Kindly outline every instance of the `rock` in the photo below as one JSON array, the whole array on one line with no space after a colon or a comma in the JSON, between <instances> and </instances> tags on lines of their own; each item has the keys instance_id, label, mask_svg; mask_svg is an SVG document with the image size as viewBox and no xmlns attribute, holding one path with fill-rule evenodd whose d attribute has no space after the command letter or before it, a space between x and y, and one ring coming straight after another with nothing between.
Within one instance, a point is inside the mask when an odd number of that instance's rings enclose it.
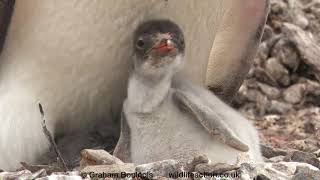
<instances>
[{"instance_id":1,"label":"rock","mask_svg":"<svg viewBox=\"0 0 320 180\"><path fill-rule=\"evenodd\" d=\"M281 156L276 156L266 160L266 162L276 163L284 161L285 156L279 155Z\"/></svg>"},{"instance_id":2,"label":"rock","mask_svg":"<svg viewBox=\"0 0 320 180\"><path fill-rule=\"evenodd\" d=\"M308 153L300 151L294 151L292 152L291 152L286 156L284 160L286 161L299 162L307 163L312 165L318 168L320 168L320 162L314 154L310 153Z\"/></svg>"},{"instance_id":3,"label":"rock","mask_svg":"<svg viewBox=\"0 0 320 180\"><path fill-rule=\"evenodd\" d=\"M13 179L11 180L16 179L28 179L28 177L32 176L32 173L28 170L21 170L23 171L11 172L1 172L0 175L0 179L9 179L7 180Z\"/></svg>"},{"instance_id":4,"label":"rock","mask_svg":"<svg viewBox=\"0 0 320 180\"><path fill-rule=\"evenodd\" d=\"M273 29L268 25L266 25L264 31L261 41L263 42L267 40L272 38L274 35Z\"/></svg>"},{"instance_id":5,"label":"rock","mask_svg":"<svg viewBox=\"0 0 320 180\"><path fill-rule=\"evenodd\" d=\"M299 57L297 49L294 43L291 41L285 38L281 38L275 45L273 49L272 48L271 56L277 58L282 64L293 72L296 72L300 64L300 57Z\"/></svg>"},{"instance_id":6,"label":"rock","mask_svg":"<svg viewBox=\"0 0 320 180\"><path fill-rule=\"evenodd\" d=\"M97 150L89 149L85 149L81 151L81 153L82 159L80 163L80 167L81 169L89 165L105 165L120 164L124 164L121 160L114 156L113 156L106 151L104 150Z\"/></svg>"},{"instance_id":7,"label":"rock","mask_svg":"<svg viewBox=\"0 0 320 180\"><path fill-rule=\"evenodd\" d=\"M295 24L302 28L302 29L306 29L308 27L309 23L308 19L301 14L297 14Z\"/></svg>"},{"instance_id":8,"label":"rock","mask_svg":"<svg viewBox=\"0 0 320 180\"><path fill-rule=\"evenodd\" d=\"M263 99L264 95L260 92L256 90L252 89L248 89L245 91L243 91L243 95L248 99L246 100L253 102L257 102L257 99Z\"/></svg>"},{"instance_id":9,"label":"rock","mask_svg":"<svg viewBox=\"0 0 320 180\"><path fill-rule=\"evenodd\" d=\"M184 167L185 172L186 171L193 172L196 166L196 165L204 163L206 164L210 161L209 160L206 155L199 155L201 156L197 156L195 157L191 160L187 162L186 167Z\"/></svg>"},{"instance_id":10,"label":"rock","mask_svg":"<svg viewBox=\"0 0 320 180\"><path fill-rule=\"evenodd\" d=\"M266 176L262 174L260 174L256 176L255 179L256 180L272 180Z\"/></svg>"},{"instance_id":11,"label":"rock","mask_svg":"<svg viewBox=\"0 0 320 180\"><path fill-rule=\"evenodd\" d=\"M316 150L317 149L319 149L319 143L318 145L319 140L315 139L317 138L310 137L306 139L304 139L291 141L289 144L291 148L306 152L312 152ZM307 136L309 136L308 134Z\"/></svg>"},{"instance_id":12,"label":"rock","mask_svg":"<svg viewBox=\"0 0 320 180\"><path fill-rule=\"evenodd\" d=\"M320 106L320 83L315 81L307 80L306 85L306 89L305 94L306 92L306 101L313 104L317 106Z\"/></svg>"},{"instance_id":13,"label":"rock","mask_svg":"<svg viewBox=\"0 0 320 180\"><path fill-rule=\"evenodd\" d=\"M320 157L320 149L319 149L316 151L312 153L314 154L318 157Z\"/></svg>"},{"instance_id":14,"label":"rock","mask_svg":"<svg viewBox=\"0 0 320 180\"><path fill-rule=\"evenodd\" d=\"M270 146L264 145L259 146L261 147L261 151L263 156L267 158L270 158L282 155L282 156L286 156L287 155L287 151L277 148L275 148Z\"/></svg>"},{"instance_id":15,"label":"rock","mask_svg":"<svg viewBox=\"0 0 320 180\"><path fill-rule=\"evenodd\" d=\"M263 83L258 83L259 89L270 99L276 99L280 97L280 90L279 90L276 88Z\"/></svg>"},{"instance_id":16,"label":"rock","mask_svg":"<svg viewBox=\"0 0 320 180\"><path fill-rule=\"evenodd\" d=\"M162 160L164 161L160 161L146 164L139 165L135 167L136 172L142 173L144 174L151 173L153 177L169 177L169 173L177 173L182 172L182 166L175 160Z\"/></svg>"},{"instance_id":17,"label":"rock","mask_svg":"<svg viewBox=\"0 0 320 180\"><path fill-rule=\"evenodd\" d=\"M259 67L260 66L263 64L264 60L268 58L270 49L267 42L262 42L259 46L258 53L257 51L257 56L254 60L254 64ZM253 69L252 67L251 71Z\"/></svg>"},{"instance_id":18,"label":"rock","mask_svg":"<svg viewBox=\"0 0 320 180\"><path fill-rule=\"evenodd\" d=\"M289 23L284 23L283 30L284 32L291 41L294 42L298 50L302 60L311 67L318 73L320 72L320 63L318 58L320 55L320 47L314 36L309 32L304 31L304 30L299 27Z\"/></svg>"},{"instance_id":19,"label":"rock","mask_svg":"<svg viewBox=\"0 0 320 180\"><path fill-rule=\"evenodd\" d=\"M264 96L257 96L256 102L257 110L259 111L257 111L260 116L264 115L266 112L266 110L270 103L267 97L263 95Z\"/></svg>"},{"instance_id":20,"label":"rock","mask_svg":"<svg viewBox=\"0 0 320 180\"><path fill-rule=\"evenodd\" d=\"M36 179L38 180L83 180L81 179L89 180L89 178L83 177L79 175L81 174L77 171L68 171L70 172L57 173L57 172L50 175L51 176L47 176L40 178Z\"/></svg>"},{"instance_id":21,"label":"rock","mask_svg":"<svg viewBox=\"0 0 320 180\"><path fill-rule=\"evenodd\" d=\"M281 14L285 12L286 11L288 7L286 3L280 1L276 1L275 3L275 1L271 1L271 12L275 14Z\"/></svg>"},{"instance_id":22,"label":"rock","mask_svg":"<svg viewBox=\"0 0 320 180\"><path fill-rule=\"evenodd\" d=\"M313 170L306 167L302 167L298 166L296 170L295 174L292 178L292 180L319 180L320 178L320 172L318 171Z\"/></svg>"},{"instance_id":23,"label":"rock","mask_svg":"<svg viewBox=\"0 0 320 180\"><path fill-rule=\"evenodd\" d=\"M253 73L255 78L259 81L263 83L269 84L269 85L273 86L277 86L277 81L267 72L262 68L260 67L256 67L258 68L253 68L253 72L251 73Z\"/></svg>"},{"instance_id":24,"label":"rock","mask_svg":"<svg viewBox=\"0 0 320 180\"><path fill-rule=\"evenodd\" d=\"M295 84L286 89L283 93L283 97L285 101L289 103L294 104L300 103L303 99L306 88L305 84Z\"/></svg>"},{"instance_id":25,"label":"rock","mask_svg":"<svg viewBox=\"0 0 320 180\"><path fill-rule=\"evenodd\" d=\"M269 58L266 63L265 66L266 70L280 85L284 86L288 86L290 83L290 79L288 70L277 60L279 59L273 58Z\"/></svg>"},{"instance_id":26,"label":"rock","mask_svg":"<svg viewBox=\"0 0 320 180\"><path fill-rule=\"evenodd\" d=\"M269 107L267 107L267 111L270 113L283 114L289 111L292 107L292 105L282 102L276 101L277 100L272 100Z\"/></svg>"},{"instance_id":27,"label":"rock","mask_svg":"<svg viewBox=\"0 0 320 180\"><path fill-rule=\"evenodd\" d=\"M64 175L52 175L44 177L40 178L37 178L37 180L81 180L86 179L84 180L89 180L89 178L82 177L77 175L78 176Z\"/></svg>"},{"instance_id":28,"label":"rock","mask_svg":"<svg viewBox=\"0 0 320 180\"><path fill-rule=\"evenodd\" d=\"M201 172L218 173L223 173L225 172L239 169L240 167L236 165L232 165L224 163L211 164L205 163L200 164L196 165L195 170L197 172Z\"/></svg>"},{"instance_id":29,"label":"rock","mask_svg":"<svg viewBox=\"0 0 320 180\"><path fill-rule=\"evenodd\" d=\"M297 169L302 167L308 169L304 172L309 171L315 174L319 173L319 169L313 166L306 163L292 162L280 162L278 163L260 163L256 164L250 163L246 163L242 164L239 170L241 175L241 179L244 180L248 180L260 178L264 179L277 180L290 180L296 175L297 175L298 170Z\"/></svg>"}]
</instances>

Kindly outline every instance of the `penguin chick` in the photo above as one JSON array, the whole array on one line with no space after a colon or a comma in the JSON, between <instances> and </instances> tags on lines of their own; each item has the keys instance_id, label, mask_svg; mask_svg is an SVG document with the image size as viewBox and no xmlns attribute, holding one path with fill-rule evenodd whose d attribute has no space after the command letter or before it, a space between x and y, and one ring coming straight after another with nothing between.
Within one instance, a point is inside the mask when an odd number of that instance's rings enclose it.
<instances>
[{"instance_id":1,"label":"penguin chick","mask_svg":"<svg viewBox=\"0 0 320 180\"><path fill-rule=\"evenodd\" d=\"M175 75L183 67L185 44L184 37L180 28L174 23L168 20L153 20L141 24L137 29L134 36L134 55L133 57L134 69L129 79L128 94L123 106L121 125L121 133L120 138L115 150L114 155L126 162L132 162L138 164L146 163L166 159L176 159L182 162L186 162L199 155L205 154L210 159L212 163L227 163L232 164L236 163L240 152L247 152L252 160L257 161L262 161L259 146L259 142L257 132L247 119L225 104L214 95L202 87L189 82L183 77Z\"/></svg>"}]
</instances>

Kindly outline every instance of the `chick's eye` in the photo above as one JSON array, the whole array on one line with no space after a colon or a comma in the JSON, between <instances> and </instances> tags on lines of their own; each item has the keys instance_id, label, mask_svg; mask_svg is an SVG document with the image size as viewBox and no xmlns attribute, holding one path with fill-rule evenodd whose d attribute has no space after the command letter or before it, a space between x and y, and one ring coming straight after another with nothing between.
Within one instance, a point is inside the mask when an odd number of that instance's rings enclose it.
<instances>
[{"instance_id":1,"label":"chick's eye","mask_svg":"<svg viewBox=\"0 0 320 180\"><path fill-rule=\"evenodd\" d=\"M143 40L141 39L139 39L136 44L137 47L139 48L143 48L145 44Z\"/></svg>"}]
</instances>

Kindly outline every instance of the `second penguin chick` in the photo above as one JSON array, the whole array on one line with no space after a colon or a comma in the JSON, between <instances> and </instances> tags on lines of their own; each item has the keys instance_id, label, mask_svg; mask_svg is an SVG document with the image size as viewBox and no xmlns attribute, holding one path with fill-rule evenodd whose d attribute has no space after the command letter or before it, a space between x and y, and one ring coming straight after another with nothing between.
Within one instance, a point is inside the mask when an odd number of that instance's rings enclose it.
<instances>
[{"instance_id":1,"label":"second penguin chick","mask_svg":"<svg viewBox=\"0 0 320 180\"><path fill-rule=\"evenodd\" d=\"M136 31L134 37L134 58L133 56L134 69L129 79L128 91L128 95L123 105L121 132L120 138L115 150L115 155L126 162L132 162L138 164L146 163L168 159L176 159L183 163L191 160L196 156L205 154L210 159L212 163L227 163L232 164L236 163L240 152L247 152L253 161L262 161L259 145L259 139L256 131L249 121L223 102L212 93L200 86L190 83L183 78L175 75L182 67L184 59L185 42L183 34L180 28L174 23L168 20L156 20L146 22L140 25Z\"/></svg>"}]
</instances>

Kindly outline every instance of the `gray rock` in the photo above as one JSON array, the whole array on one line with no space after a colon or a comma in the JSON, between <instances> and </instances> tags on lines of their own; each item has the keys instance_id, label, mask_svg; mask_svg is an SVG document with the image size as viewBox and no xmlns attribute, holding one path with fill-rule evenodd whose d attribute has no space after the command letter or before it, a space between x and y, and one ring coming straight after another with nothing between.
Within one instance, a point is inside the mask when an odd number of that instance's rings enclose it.
<instances>
[{"instance_id":1,"label":"gray rock","mask_svg":"<svg viewBox=\"0 0 320 180\"><path fill-rule=\"evenodd\" d=\"M0 179L8 180L19 179L39 179L47 176L46 170L44 169L42 169L38 171L33 173L32 172L28 170L24 170L15 172L4 172L0 173Z\"/></svg>"},{"instance_id":2,"label":"gray rock","mask_svg":"<svg viewBox=\"0 0 320 180\"><path fill-rule=\"evenodd\" d=\"M135 167L136 172L145 173L143 174L150 173L151 173L153 177L168 177L169 175L169 173L173 173L182 172L182 166L175 160L162 160L164 161L160 161L146 164L139 165Z\"/></svg>"},{"instance_id":3,"label":"gray rock","mask_svg":"<svg viewBox=\"0 0 320 180\"><path fill-rule=\"evenodd\" d=\"M276 88L263 83L258 83L259 89L270 99L275 99L279 98L281 94L279 89Z\"/></svg>"},{"instance_id":4,"label":"gray rock","mask_svg":"<svg viewBox=\"0 0 320 180\"><path fill-rule=\"evenodd\" d=\"M113 156L106 151L104 150L97 150L89 149L85 149L81 151L81 153L82 159L80 163L80 167L81 169L89 165L105 165L120 164L124 164L122 161L114 156Z\"/></svg>"},{"instance_id":5,"label":"gray rock","mask_svg":"<svg viewBox=\"0 0 320 180\"><path fill-rule=\"evenodd\" d=\"M242 180L250 180L260 178L264 179L279 180L291 180L295 175L296 177L298 171L297 169L302 167L305 168L311 172L315 174L319 173L319 169L311 165L306 163L292 162L281 162L277 163L260 163L256 164L250 163L246 163L242 164L239 171L240 171L241 177Z\"/></svg>"},{"instance_id":6,"label":"gray rock","mask_svg":"<svg viewBox=\"0 0 320 180\"><path fill-rule=\"evenodd\" d=\"M320 149L319 149L316 151L312 153L314 154L318 157L320 157Z\"/></svg>"},{"instance_id":7,"label":"gray rock","mask_svg":"<svg viewBox=\"0 0 320 180\"><path fill-rule=\"evenodd\" d=\"M304 29L306 29L309 25L309 20L301 14L298 14L294 17L296 18L295 20L295 24Z\"/></svg>"},{"instance_id":8,"label":"gray rock","mask_svg":"<svg viewBox=\"0 0 320 180\"><path fill-rule=\"evenodd\" d=\"M254 89L248 89L245 91L243 91L243 95L247 98L248 101L253 102L257 102L258 99L263 99L264 96L261 92Z\"/></svg>"},{"instance_id":9,"label":"gray rock","mask_svg":"<svg viewBox=\"0 0 320 180\"><path fill-rule=\"evenodd\" d=\"M317 158L316 155L312 154L313 153L308 153L300 151L294 151L292 152L291 152L286 156L284 160L286 161L299 162L307 163L312 165L318 168L320 168L320 162Z\"/></svg>"},{"instance_id":10,"label":"gray rock","mask_svg":"<svg viewBox=\"0 0 320 180\"><path fill-rule=\"evenodd\" d=\"M292 104L296 104L301 102L303 99L306 88L305 84L296 84L291 86L284 91L283 92L283 99L287 102Z\"/></svg>"},{"instance_id":11,"label":"gray rock","mask_svg":"<svg viewBox=\"0 0 320 180\"><path fill-rule=\"evenodd\" d=\"M267 160L266 162L276 163L284 161L285 156L280 155L280 156L273 157Z\"/></svg>"},{"instance_id":12,"label":"gray rock","mask_svg":"<svg viewBox=\"0 0 320 180\"><path fill-rule=\"evenodd\" d=\"M298 166L296 170L295 174L292 179L293 180L319 180L320 178L320 171L318 171L312 170L306 167L302 167Z\"/></svg>"},{"instance_id":13,"label":"gray rock","mask_svg":"<svg viewBox=\"0 0 320 180\"><path fill-rule=\"evenodd\" d=\"M37 178L37 180L83 180L83 179L87 180L87 179L89 180L90 178L87 178L76 175L51 175L49 176L44 177L40 178Z\"/></svg>"},{"instance_id":14,"label":"gray rock","mask_svg":"<svg viewBox=\"0 0 320 180\"><path fill-rule=\"evenodd\" d=\"M267 111L270 113L281 114L288 112L292 107L293 106L287 103L281 102L274 100L272 100L269 107L267 107Z\"/></svg>"},{"instance_id":15,"label":"gray rock","mask_svg":"<svg viewBox=\"0 0 320 180\"><path fill-rule=\"evenodd\" d=\"M284 86L288 86L290 83L290 79L288 70L280 63L278 59L274 58L269 58L266 63L265 66L266 70L280 85Z\"/></svg>"},{"instance_id":16,"label":"gray rock","mask_svg":"<svg viewBox=\"0 0 320 180\"><path fill-rule=\"evenodd\" d=\"M204 163L206 164L209 163L209 160L206 155L201 155L194 157L192 160L188 161L185 167L184 166L184 171L186 171L193 172L195 169L196 165Z\"/></svg>"},{"instance_id":17,"label":"gray rock","mask_svg":"<svg viewBox=\"0 0 320 180\"><path fill-rule=\"evenodd\" d=\"M268 72L267 73L265 69L258 67L252 69L252 74L254 74L254 76L258 81L268 84L272 86L277 86L277 82Z\"/></svg>"},{"instance_id":18,"label":"gray rock","mask_svg":"<svg viewBox=\"0 0 320 180\"><path fill-rule=\"evenodd\" d=\"M272 13L279 14L280 14L284 13L287 9L288 8L287 4L281 1L271 1L271 9Z\"/></svg>"},{"instance_id":19,"label":"gray rock","mask_svg":"<svg viewBox=\"0 0 320 180\"><path fill-rule=\"evenodd\" d=\"M268 25L266 25L264 31L262 38L262 42L272 38L274 35L273 29Z\"/></svg>"},{"instance_id":20,"label":"gray rock","mask_svg":"<svg viewBox=\"0 0 320 180\"><path fill-rule=\"evenodd\" d=\"M236 165L232 165L223 163L211 164L205 163L200 164L196 165L195 170L197 172L207 172L212 173L210 172L217 173L223 173L225 172L239 169L240 167Z\"/></svg>"},{"instance_id":21,"label":"gray rock","mask_svg":"<svg viewBox=\"0 0 320 180\"><path fill-rule=\"evenodd\" d=\"M275 148L270 146L264 145L259 146L261 147L261 151L263 156L267 158L270 158L278 156L285 156L289 153L287 151L277 148Z\"/></svg>"},{"instance_id":22,"label":"gray rock","mask_svg":"<svg viewBox=\"0 0 320 180\"><path fill-rule=\"evenodd\" d=\"M276 43L272 51L271 56L277 58L284 66L288 68L292 71L295 72L299 66L300 62L300 58L298 54L298 51L294 43L287 39L282 38Z\"/></svg>"}]
</instances>

